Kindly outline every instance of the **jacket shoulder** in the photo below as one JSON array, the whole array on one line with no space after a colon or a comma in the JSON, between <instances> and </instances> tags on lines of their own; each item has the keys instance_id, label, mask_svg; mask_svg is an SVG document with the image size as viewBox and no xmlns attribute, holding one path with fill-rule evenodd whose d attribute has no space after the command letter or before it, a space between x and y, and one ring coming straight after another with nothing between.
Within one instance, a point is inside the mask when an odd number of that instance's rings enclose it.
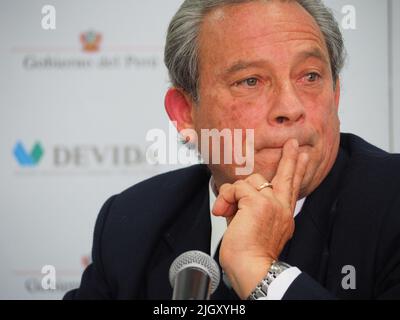
<instances>
[{"instance_id":1,"label":"jacket shoulder","mask_svg":"<svg viewBox=\"0 0 400 320\"><path fill-rule=\"evenodd\" d=\"M375 146L355 135L351 134L341 134L341 147L347 154L349 160L349 166L356 175L365 175L374 180L391 180L400 179L400 154L395 154L387 152Z\"/></svg>"},{"instance_id":2,"label":"jacket shoulder","mask_svg":"<svg viewBox=\"0 0 400 320\"><path fill-rule=\"evenodd\" d=\"M157 175L136 184L123 191L115 197L113 207L122 209L131 207L129 205L133 202L136 208L141 203L145 204L147 208L154 206L162 206L164 201L170 205L174 200L184 200L185 195L189 195L208 183L210 176L209 169L204 165L195 165L189 167L172 171Z\"/></svg>"},{"instance_id":3,"label":"jacket shoulder","mask_svg":"<svg viewBox=\"0 0 400 320\"><path fill-rule=\"evenodd\" d=\"M158 175L137 184L114 196L108 200L99 214L95 228L94 247L94 252L97 252L97 261L101 261L104 276L108 281L114 296L118 294L132 296L137 296L139 288L142 286L143 276L147 265L155 248L160 244L160 240L169 229L172 223L180 218L180 215L187 213L188 206L198 204L201 194L204 198L210 176L207 166L199 165L189 167ZM124 276L130 280L123 279Z\"/></svg>"}]
</instances>

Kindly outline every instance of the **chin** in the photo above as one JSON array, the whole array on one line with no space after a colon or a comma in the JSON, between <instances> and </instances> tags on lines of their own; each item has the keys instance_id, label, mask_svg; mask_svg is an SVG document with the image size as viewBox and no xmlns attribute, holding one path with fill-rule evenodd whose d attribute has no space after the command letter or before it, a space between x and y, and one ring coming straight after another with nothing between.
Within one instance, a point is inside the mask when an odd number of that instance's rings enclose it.
<instances>
[{"instance_id":1,"label":"chin","mask_svg":"<svg viewBox=\"0 0 400 320\"><path fill-rule=\"evenodd\" d=\"M263 176L267 181L271 182L274 177L275 177L277 170L279 162L280 161L275 161L277 162L271 162L260 164L261 163L256 163L254 167L254 173L257 173Z\"/></svg>"}]
</instances>

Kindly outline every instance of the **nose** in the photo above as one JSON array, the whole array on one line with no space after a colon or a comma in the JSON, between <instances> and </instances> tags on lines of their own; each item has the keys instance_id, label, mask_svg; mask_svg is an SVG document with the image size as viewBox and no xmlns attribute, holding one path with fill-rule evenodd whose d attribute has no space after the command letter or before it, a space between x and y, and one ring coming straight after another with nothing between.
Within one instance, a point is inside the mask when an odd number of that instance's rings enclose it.
<instances>
[{"instance_id":1,"label":"nose","mask_svg":"<svg viewBox=\"0 0 400 320\"><path fill-rule=\"evenodd\" d=\"M303 105L297 94L295 89L290 82L286 84L281 85L275 94L272 105L269 112L268 117L269 123L273 126L290 126L294 124L298 123L304 120L305 116L305 110Z\"/></svg>"}]
</instances>

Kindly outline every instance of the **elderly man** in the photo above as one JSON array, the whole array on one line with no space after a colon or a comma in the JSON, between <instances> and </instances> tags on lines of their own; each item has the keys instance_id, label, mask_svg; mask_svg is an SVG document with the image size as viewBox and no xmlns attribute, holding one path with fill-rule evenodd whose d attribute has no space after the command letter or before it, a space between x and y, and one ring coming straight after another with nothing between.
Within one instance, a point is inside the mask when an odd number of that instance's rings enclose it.
<instances>
[{"instance_id":1,"label":"elderly man","mask_svg":"<svg viewBox=\"0 0 400 320\"><path fill-rule=\"evenodd\" d=\"M338 111L340 92L340 73L344 59L344 47L341 33L330 11L318 0L281 1L277 0L186 0L173 18L168 31L165 58L173 86L167 93L165 102L167 113L180 132L191 129L200 136L203 129L254 129L254 171L247 175L237 175L238 163L213 163L195 166L158 176L137 185L109 199L100 212L94 233L93 262L84 272L80 288L67 294L66 299L110 298L171 299L172 289L168 282L168 268L178 255L188 250L201 250L215 255L227 278L212 297L219 299L239 298L244 299L373 299L400 298L400 192L397 186L400 181L400 156L387 154L352 134L340 134ZM189 133L186 139L195 140Z\"/></svg>"}]
</instances>

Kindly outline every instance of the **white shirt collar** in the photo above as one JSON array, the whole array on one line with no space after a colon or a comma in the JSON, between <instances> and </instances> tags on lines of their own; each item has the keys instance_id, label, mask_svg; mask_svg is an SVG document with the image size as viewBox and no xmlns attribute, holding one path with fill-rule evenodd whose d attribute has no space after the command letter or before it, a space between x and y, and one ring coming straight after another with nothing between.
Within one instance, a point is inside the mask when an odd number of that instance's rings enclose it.
<instances>
[{"instance_id":1,"label":"white shirt collar","mask_svg":"<svg viewBox=\"0 0 400 320\"><path fill-rule=\"evenodd\" d=\"M216 200L216 190L214 190L214 186L215 186L213 177L211 176L209 183L209 199L210 205L211 227L211 243L210 252L212 257L213 257L221 239L224 233L227 228L227 223L225 217L217 217L212 214L212 209L214 204ZM303 206L304 202L306 198L304 198L297 201L294 213L295 218L300 212Z\"/></svg>"}]
</instances>

